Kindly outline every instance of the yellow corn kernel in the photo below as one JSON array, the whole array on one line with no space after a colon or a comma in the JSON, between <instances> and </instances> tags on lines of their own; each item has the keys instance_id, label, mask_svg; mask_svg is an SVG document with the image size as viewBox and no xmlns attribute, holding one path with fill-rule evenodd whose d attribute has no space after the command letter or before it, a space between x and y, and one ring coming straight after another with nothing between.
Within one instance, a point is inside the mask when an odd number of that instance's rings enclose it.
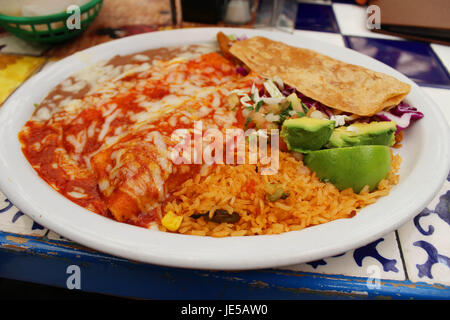
<instances>
[{"instance_id":1,"label":"yellow corn kernel","mask_svg":"<svg viewBox=\"0 0 450 320\"><path fill-rule=\"evenodd\" d=\"M165 214L161 221L162 225L170 231L174 232L177 231L180 226L183 219L183 216L179 216L174 213L173 211L170 211L166 214Z\"/></svg>"}]
</instances>

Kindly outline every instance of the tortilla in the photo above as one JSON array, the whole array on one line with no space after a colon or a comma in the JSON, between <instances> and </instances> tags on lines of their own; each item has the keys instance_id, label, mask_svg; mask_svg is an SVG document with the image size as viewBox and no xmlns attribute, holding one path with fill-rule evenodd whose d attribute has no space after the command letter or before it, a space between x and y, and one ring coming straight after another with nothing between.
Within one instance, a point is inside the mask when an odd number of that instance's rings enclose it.
<instances>
[{"instance_id":1,"label":"tortilla","mask_svg":"<svg viewBox=\"0 0 450 320\"><path fill-rule=\"evenodd\" d=\"M238 58L252 70L265 77L271 78L278 76L287 84L296 88L299 92L332 108L361 116L371 116L385 109L396 105L402 101L410 91L410 85L402 82L391 76L355 65L345 63L311 50L294 47L262 37L253 37L246 40L235 42L230 49L231 54Z\"/></svg>"}]
</instances>

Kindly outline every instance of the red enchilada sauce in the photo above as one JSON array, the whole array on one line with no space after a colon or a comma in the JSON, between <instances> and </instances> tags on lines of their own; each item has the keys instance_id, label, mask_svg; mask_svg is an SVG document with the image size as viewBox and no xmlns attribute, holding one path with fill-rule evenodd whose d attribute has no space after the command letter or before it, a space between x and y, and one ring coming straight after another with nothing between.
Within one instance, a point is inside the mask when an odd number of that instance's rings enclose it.
<instances>
[{"instance_id":1,"label":"red enchilada sauce","mask_svg":"<svg viewBox=\"0 0 450 320\"><path fill-rule=\"evenodd\" d=\"M185 48L165 48L146 51L135 55L114 57L103 68L110 71L123 67L111 77L92 90L97 83L71 77L54 89L35 111L33 119L27 122L19 136L24 154L39 176L58 192L78 205L97 213L124 222L146 227L161 217L161 206L170 199L170 194L184 182L199 172L201 165L185 165L171 166L163 156L167 156L163 149L171 145L170 136L178 128L193 128L193 120L199 120L222 129L232 126L242 128L245 121L240 111L228 113L221 110L230 91L237 88L250 88L254 81L245 79L235 72L235 66L215 52L203 54L194 59L185 61L170 60L182 54L192 53L199 49L198 45ZM191 91L200 96L192 100ZM133 72L133 68L141 67L143 71ZM77 88L73 91L66 88Z\"/></svg>"}]
</instances>

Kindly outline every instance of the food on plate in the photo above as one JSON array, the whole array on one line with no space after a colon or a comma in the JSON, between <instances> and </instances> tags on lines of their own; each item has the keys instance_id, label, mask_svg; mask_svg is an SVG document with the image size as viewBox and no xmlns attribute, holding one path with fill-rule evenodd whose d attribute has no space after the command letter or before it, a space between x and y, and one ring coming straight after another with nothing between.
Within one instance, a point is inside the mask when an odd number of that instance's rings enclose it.
<instances>
[{"instance_id":1,"label":"food on plate","mask_svg":"<svg viewBox=\"0 0 450 320\"><path fill-rule=\"evenodd\" d=\"M335 125L335 121L326 119L319 119L307 117L306 116L300 118L288 119L283 122L281 132L281 136L287 144L289 150L306 153L313 150L321 149L330 139Z\"/></svg>"},{"instance_id":2,"label":"food on plate","mask_svg":"<svg viewBox=\"0 0 450 320\"><path fill-rule=\"evenodd\" d=\"M396 123L393 121L375 121L368 123L355 123L348 126L344 126L334 129L326 146L328 148L335 148L362 145L379 145L392 146L395 142Z\"/></svg>"},{"instance_id":3,"label":"food on plate","mask_svg":"<svg viewBox=\"0 0 450 320\"><path fill-rule=\"evenodd\" d=\"M399 104L410 91L410 85L402 82L391 76L337 60L308 49L294 47L262 37L253 37L246 40L235 42L229 52L238 58L253 71L263 76L271 78L280 77L284 83L295 88L300 92L308 97L335 109L363 116L372 116L386 108Z\"/></svg>"},{"instance_id":4,"label":"food on plate","mask_svg":"<svg viewBox=\"0 0 450 320\"><path fill-rule=\"evenodd\" d=\"M340 190L344 190L351 187L358 194L365 186L369 186L369 191L373 191L378 186L379 182L387 177L391 169L391 154L388 146L376 145L359 145L359 146L325 149L311 152L306 155L304 159L305 163L310 169L314 171L321 180L330 182Z\"/></svg>"},{"instance_id":5,"label":"food on plate","mask_svg":"<svg viewBox=\"0 0 450 320\"><path fill-rule=\"evenodd\" d=\"M216 43L210 43L153 49L94 64L66 79L54 88L36 108L32 116L19 134L23 153L38 175L59 193L84 208L120 222L182 234L219 237L276 234L296 230L342 218L352 218L362 208L385 196L398 181L398 172L401 160L389 147L400 147L404 130L424 115L402 101L409 91L409 85L389 76L335 60L313 51L294 47L261 37L230 36L219 32Z\"/></svg>"}]
</instances>

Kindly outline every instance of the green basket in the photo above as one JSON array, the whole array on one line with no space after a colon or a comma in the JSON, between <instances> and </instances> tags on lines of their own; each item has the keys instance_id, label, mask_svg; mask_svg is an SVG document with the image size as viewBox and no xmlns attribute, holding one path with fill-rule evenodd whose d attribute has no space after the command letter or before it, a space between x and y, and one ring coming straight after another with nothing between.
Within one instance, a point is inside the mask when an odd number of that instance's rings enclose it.
<instances>
[{"instance_id":1,"label":"green basket","mask_svg":"<svg viewBox=\"0 0 450 320\"><path fill-rule=\"evenodd\" d=\"M20 17L4 15L0 14L0 26L11 33L18 37L28 41L51 44L60 43L79 35L84 32L96 17L101 8L103 0L93 0L88 3L80 7L80 29L68 29L66 21L74 14L63 12L56 14L33 17Z\"/></svg>"}]
</instances>

